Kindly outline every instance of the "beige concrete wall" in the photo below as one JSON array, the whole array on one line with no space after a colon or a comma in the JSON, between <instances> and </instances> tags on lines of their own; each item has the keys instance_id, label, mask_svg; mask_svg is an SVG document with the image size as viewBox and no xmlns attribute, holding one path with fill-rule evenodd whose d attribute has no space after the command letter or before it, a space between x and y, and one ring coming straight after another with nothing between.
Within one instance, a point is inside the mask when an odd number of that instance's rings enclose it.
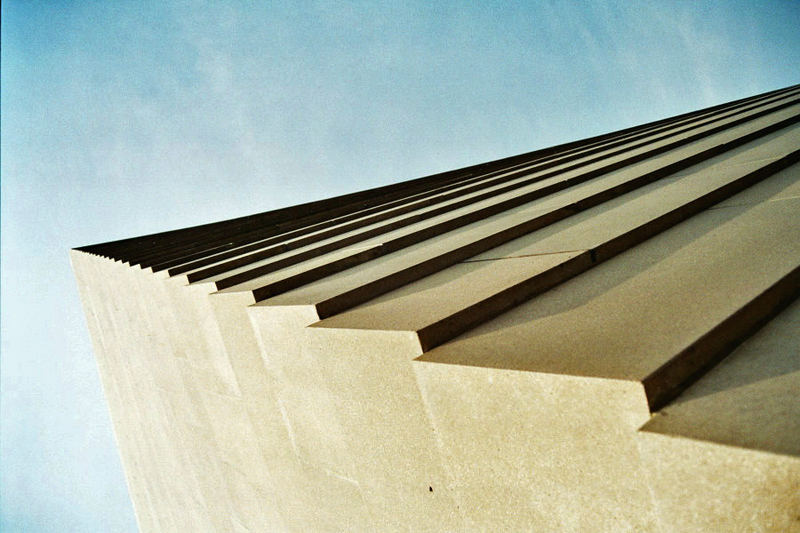
<instances>
[{"instance_id":1,"label":"beige concrete wall","mask_svg":"<svg viewBox=\"0 0 800 533\"><path fill-rule=\"evenodd\" d=\"M795 405L800 405L798 312L800 208L800 108L795 90L761 101L595 141L508 168L391 199L397 215L373 211L291 236L234 244L193 232L198 244L175 241L181 253L170 253L170 241L137 244L136 253L157 270L74 250L71 256L139 527L143 531L565 531L569 532L800 531L800 430ZM181 266L171 277L159 263Z\"/></svg>"}]
</instances>

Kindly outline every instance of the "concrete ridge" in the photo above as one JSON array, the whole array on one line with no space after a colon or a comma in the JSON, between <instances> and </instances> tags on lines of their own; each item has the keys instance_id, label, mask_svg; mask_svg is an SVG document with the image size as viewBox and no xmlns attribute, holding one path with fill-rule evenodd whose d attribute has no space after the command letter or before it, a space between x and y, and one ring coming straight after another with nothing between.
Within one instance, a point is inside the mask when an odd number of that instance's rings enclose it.
<instances>
[{"instance_id":1,"label":"concrete ridge","mask_svg":"<svg viewBox=\"0 0 800 533\"><path fill-rule=\"evenodd\" d=\"M694 155L656 169L630 180L539 216L455 250L440 258L435 258L425 266L420 265L412 267L418 272L434 273L431 267L436 263L441 268L454 264L506 242L580 212L725 152L795 123L800 117L797 115L728 142L717 145ZM383 242L368 253L360 251L352 255L348 260L337 259L328 265L323 265L294 276L295 282L291 282L286 279L256 288L254 292L257 301L331 274L368 260L397 251L409 246L481 220L592 179L602 172L592 171L547 186L462 215L444 222ZM215 285L218 290L229 288L262 275L274 272L312 257L317 257L326 252L343 248L347 245L362 241L368 237L361 235L346 242L337 242L315 249L216 281ZM397 288L388 278L375 283L372 287ZM205 272L196 277L188 276L189 281L196 281L207 276Z\"/></svg>"},{"instance_id":2,"label":"concrete ridge","mask_svg":"<svg viewBox=\"0 0 800 533\"><path fill-rule=\"evenodd\" d=\"M126 254L125 250L131 250L134 254L136 249L151 250L155 247L164 249L181 246L180 242L193 242L213 234L218 230L231 235L245 230L244 225L263 225L270 216L275 217L286 212L289 220L300 219L298 209L308 209L316 205L341 205L344 198L362 198L367 193L375 195L376 191L400 189L404 191L419 184L435 183L444 179L458 179L467 174L472 175L476 172L485 171L493 166L504 167L524 159L565 150L614 136L679 119L693 116L796 90L800 85L777 90L673 117L591 138L515 156L439 174L391 186L383 187L319 202L314 202L293 208L287 208L256 215L251 215L227 221L201 225L193 228L164 232L157 234L77 248L83 251L105 257L120 259L119 253ZM335 215L330 210L325 212L325 219Z\"/></svg>"},{"instance_id":3,"label":"concrete ridge","mask_svg":"<svg viewBox=\"0 0 800 533\"><path fill-rule=\"evenodd\" d=\"M701 122L624 148L587 160L577 162L572 165L503 186L441 207L439 211L433 210L424 215L429 217L514 190L615 156L707 125L754 109L753 105L743 109L737 109L732 113L726 113L711 120ZM474 185L463 190L441 196L432 200L420 202L394 211L384 212L371 218L329 231L307 241L296 241L286 245L288 249L293 249L307 243L365 225L424 208L435 203L449 201L485 188L499 185L511 179L525 176L533 171L537 172L551 168L553 164L542 164L516 171L496 179ZM748 121L793 105L794 101L789 101L698 134L693 136L623 160L613 165L608 165L603 169L598 169L596 174L587 176L588 179L676 148ZM204 279L200 276L209 276L278 254L284 249L279 246L259 252L251 253L202 270L195 273L194 280ZM385 226L386 231L393 229L403 221L396 221ZM410 224L421 220L412 216L405 219L404 223ZM189 271L185 267L170 271L175 274ZM575 159L571 156L567 161ZM580 153L577 157L584 157Z\"/></svg>"},{"instance_id":4,"label":"concrete ridge","mask_svg":"<svg viewBox=\"0 0 800 533\"><path fill-rule=\"evenodd\" d=\"M651 411L658 411L674 399L683 391L703 376L724 358L771 320L800 296L800 265L799 265L696 341L677 354L643 380Z\"/></svg>"},{"instance_id":5,"label":"concrete ridge","mask_svg":"<svg viewBox=\"0 0 800 533\"><path fill-rule=\"evenodd\" d=\"M524 175L525 171L542 170L578 157L582 157L650 135L654 131L663 131L674 127L675 123L684 123L692 119L682 119L666 124L640 130L620 136L610 141L600 141L536 159L533 167L530 162L521 163L502 169L461 180L382 205L330 220L256 242L251 242L264 233L264 229L238 236L223 245L153 265L154 271L169 268L170 275L180 274L200 267L284 241L288 238L332 226L339 226L326 236L342 233L352 228L383 220L423 207L446 200L505 181L517 175ZM752 109L766 102L782 98L786 95L782 93L778 95L771 95L758 103L742 108L736 108L732 113L738 113ZM416 204L408 205L408 200L448 191L456 188L462 189L453 193L433 199L423 199ZM368 219L346 227L339 224L374 213L379 213ZM484 179L504 173L500 179L485 183ZM463 187L477 181L484 181L466 191ZM683 130L671 132L662 138L677 135ZM714 119L718 121L731 113L727 113ZM310 242L324 238L318 234ZM709 115L714 112L704 112L701 116ZM706 122L692 125L697 128ZM172 252L185 252L185 249L179 249ZM241 245L244 241L252 244Z\"/></svg>"},{"instance_id":6,"label":"concrete ridge","mask_svg":"<svg viewBox=\"0 0 800 533\"><path fill-rule=\"evenodd\" d=\"M485 200L491 200L502 194L557 176L584 165L579 165L560 171L554 171L469 198L385 224L316 248L304 251L278 261L229 276L217 282L217 289L224 289L303 261L427 219ZM438 233L428 229L420 230L419 235L429 234L434 236L531 201L674 149L684 146L748 121L796 104L800 101L791 101L771 109L761 111L749 117L744 117L726 125L718 126L709 131L699 133L640 154L629 157L548 186L463 215L457 220L438 224ZM253 253L193 272L188 273L189 282L199 281L279 254L284 251L280 246L274 249ZM707 157L711 157L725 150L751 141L756 135L746 135L739 142L733 141L721 145L715 150L705 151L695 159L689 158L672 166L674 172L685 168ZM792 124L797 120L797 116L767 127L760 131L767 134ZM384 251L394 250L388 245Z\"/></svg>"},{"instance_id":7,"label":"concrete ridge","mask_svg":"<svg viewBox=\"0 0 800 533\"><path fill-rule=\"evenodd\" d=\"M535 276L479 302L418 331L423 349L427 351L449 340L480 323L494 317L515 306L629 249L659 233L673 227L684 220L762 180L800 160L800 149L780 159L670 211L656 218L636 227ZM794 289L788 281L780 285L784 290ZM654 375L652 386L654 390L656 379ZM797 281L796 275L791 280Z\"/></svg>"}]
</instances>

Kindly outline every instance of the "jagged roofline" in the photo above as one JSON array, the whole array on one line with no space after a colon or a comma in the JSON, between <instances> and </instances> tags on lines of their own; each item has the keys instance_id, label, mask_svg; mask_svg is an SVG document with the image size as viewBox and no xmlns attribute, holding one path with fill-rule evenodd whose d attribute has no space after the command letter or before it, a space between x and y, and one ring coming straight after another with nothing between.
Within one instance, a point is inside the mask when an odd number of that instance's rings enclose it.
<instances>
[{"instance_id":1,"label":"jagged roofline","mask_svg":"<svg viewBox=\"0 0 800 533\"><path fill-rule=\"evenodd\" d=\"M266 228L273 228L272 235L289 231L293 229L355 212L439 186L462 181L476 175L483 175L531 160L540 158L638 131L712 112L792 91L800 84L725 103L609 133L441 173L326 199L226 220L136 237L79 247L77 250L126 261L134 261L143 251L180 246L190 242L196 245L198 240L223 239L227 236Z\"/></svg>"}]
</instances>

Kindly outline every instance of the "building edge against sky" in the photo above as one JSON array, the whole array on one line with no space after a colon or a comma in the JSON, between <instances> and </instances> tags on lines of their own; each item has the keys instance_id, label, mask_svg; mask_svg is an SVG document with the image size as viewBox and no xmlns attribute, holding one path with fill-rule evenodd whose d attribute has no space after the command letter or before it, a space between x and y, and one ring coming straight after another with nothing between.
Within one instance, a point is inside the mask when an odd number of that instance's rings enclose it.
<instances>
[{"instance_id":1,"label":"building edge against sky","mask_svg":"<svg viewBox=\"0 0 800 533\"><path fill-rule=\"evenodd\" d=\"M563 531L791 531L800 529L800 401L800 305L796 300L800 286L800 87L795 86L605 135L359 193L197 227L79 248L71 255L139 527L144 531L542 530Z\"/></svg>"}]
</instances>

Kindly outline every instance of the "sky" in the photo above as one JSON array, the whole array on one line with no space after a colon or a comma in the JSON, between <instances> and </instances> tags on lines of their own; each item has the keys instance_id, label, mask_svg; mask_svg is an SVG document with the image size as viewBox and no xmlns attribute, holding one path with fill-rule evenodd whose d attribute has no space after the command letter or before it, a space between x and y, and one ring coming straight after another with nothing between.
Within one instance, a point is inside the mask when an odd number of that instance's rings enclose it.
<instances>
[{"instance_id":1,"label":"sky","mask_svg":"<svg viewBox=\"0 0 800 533\"><path fill-rule=\"evenodd\" d=\"M418 177L611 131L800 83L800 1L655 2L359 2L33 1L2 1L0 234L0 530L6 532L131 532L136 526L68 256L69 248L255 213Z\"/></svg>"}]
</instances>

